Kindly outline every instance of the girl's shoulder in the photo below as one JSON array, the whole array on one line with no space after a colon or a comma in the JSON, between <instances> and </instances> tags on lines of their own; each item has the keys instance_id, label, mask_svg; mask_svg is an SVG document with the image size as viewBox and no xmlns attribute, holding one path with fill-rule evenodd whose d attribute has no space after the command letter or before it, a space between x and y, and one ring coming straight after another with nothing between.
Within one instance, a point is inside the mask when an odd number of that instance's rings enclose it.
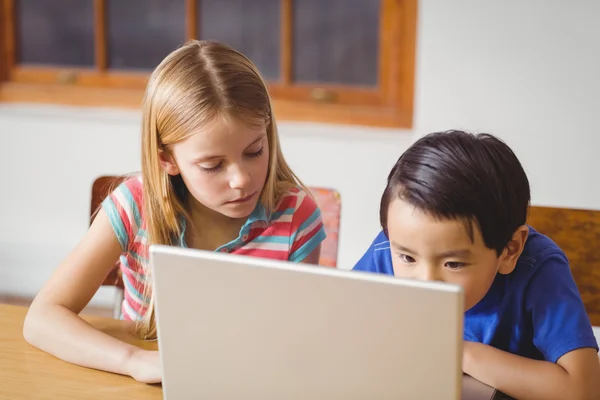
<instances>
[{"instance_id":1,"label":"girl's shoulder","mask_svg":"<svg viewBox=\"0 0 600 400\"><path fill-rule=\"evenodd\" d=\"M140 213L143 206L143 183L141 175L132 175L119 178L119 183L111 192L109 196L114 203L121 208L128 209L136 208Z\"/></svg>"},{"instance_id":2,"label":"girl's shoulder","mask_svg":"<svg viewBox=\"0 0 600 400\"><path fill-rule=\"evenodd\" d=\"M281 194L280 199L275 208L275 211L281 211L286 209L295 208L303 201L305 197L310 197L306 191L300 187L295 186L286 190Z\"/></svg>"},{"instance_id":3,"label":"girl's shoulder","mask_svg":"<svg viewBox=\"0 0 600 400\"><path fill-rule=\"evenodd\" d=\"M301 187L292 187L284 192L281 197L280 200L274 210L274 216L279 216L283 217L285 215L289 216L288 218L292 217L296 220L301 220L309 218L313 213L319 213L319 207L311 194Z\"/></svg>"},{"instance_id":4,"label":"girl's shoulder","mask_svg":"<svg viewBox=\"0 0 600 400\"><path fill-rule=\"evenodd\" d=\"M137 192L142 190L143 186L143 182L141 174L136 174L132 175L127 175L120 178L121 182L119 186L123 185L127 186L130 190L133 190Z\"/></svg>"},{"instance_id":5,"label":"girl's shoulder","mask_svg":"<svg viewBox=\"0 0 600 400\"><path fill-rule=\"evenodd\" d=\"M110 191L107 197L103 200L102 205L124 250L127 248L129 243L133 240L138 233L140 228L144 225L143 200L143 186L141 176L127 176L115 181L116 187Z\"/></svg>"}]
</instances>

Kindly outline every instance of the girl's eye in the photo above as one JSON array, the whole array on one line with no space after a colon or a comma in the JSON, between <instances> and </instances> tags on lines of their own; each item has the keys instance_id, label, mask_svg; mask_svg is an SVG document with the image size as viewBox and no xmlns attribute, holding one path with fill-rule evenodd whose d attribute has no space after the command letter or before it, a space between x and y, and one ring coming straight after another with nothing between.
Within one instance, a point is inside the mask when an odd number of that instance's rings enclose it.
<instances>
[{"instance_id":1,"label":"girl's eye","mask_svg":"<svg viewBox=\"0 0 600 400\"><path fill-rule=\"evenodd\" d=\"M210 173L217 172L222 169L223 163L222 161L215 165L204 165L206 166L200 165L199 167L205 172ZM250 158L257 158L264 154L264 147L261 147L258 151L244 154Z\"/></svg>"},{"instance_id":2,"label":"girl's eye","mask_svg":"<svg viewBox=\"0 0 600 400\"><path fill-rule=\"evenodd\" d=\"M414 261L416 260L412 257L408 255L404 254L399 254L399 257L403 262L408 264L416 262Z\"/></svg>"},{"instance_id":3,"label":"girl's eye","mask_svg":"<svg viewBox=\"0 0 600 400\"><path fill-rule=\"evenodd\" d=\"M466 264L465 263L457 262L447 262L445 266L449 269L455 270L463 268Z\"/></svg>"},{"instance_id":4,"label":"girl's eye","mask_svg":"<svg viewBox=\"0 0 600 400\"><path fill-rule=\"evenodd\" d=\"M245 155L251 158L257 158L261 156L264 152L264 147L261 147L260 150L256 151L257 152L248 153Z\"/></svg>"},{"instance_id":5,"label":"girl's eye","mask_svg":"<svg viewBox=\"0 0 600 400\"><path fill-rule=\"evenodd\" d=\"M204 172L211 173L216 172L220 170L222 166L222 162L219 163L213 166L200 166L200 167Z\"/></svg>"}]
</instances>

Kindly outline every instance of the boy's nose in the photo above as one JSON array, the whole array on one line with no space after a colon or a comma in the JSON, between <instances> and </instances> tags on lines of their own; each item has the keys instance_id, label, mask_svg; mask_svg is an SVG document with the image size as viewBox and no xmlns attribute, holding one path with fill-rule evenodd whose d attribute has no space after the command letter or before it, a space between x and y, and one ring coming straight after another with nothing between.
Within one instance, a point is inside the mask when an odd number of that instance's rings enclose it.
<instances>
[{"instance_id":1,"label":"boy's nose","mask_svg":"<svg viewBox=\"0 0 600 400\"><path fill-rule=\"evenodd\" d=\"M424 281L442 281L442 279L439 268L434 266L424 266L422 269L421 273L419 278Z\"/></svg>"}]
</instances>

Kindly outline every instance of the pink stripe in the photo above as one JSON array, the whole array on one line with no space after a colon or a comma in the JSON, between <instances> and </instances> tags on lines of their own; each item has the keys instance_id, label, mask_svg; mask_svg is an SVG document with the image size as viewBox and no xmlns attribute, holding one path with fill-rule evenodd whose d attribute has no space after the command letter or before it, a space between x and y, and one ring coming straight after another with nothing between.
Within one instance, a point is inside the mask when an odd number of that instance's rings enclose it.
<instances>
[{"instance_id":1,"label":"pink stripe","mask_svg":"<svg viewBox=\"0 0 600 400\"><path fill-rule=\"evenodd\" d=\"M297 231L301 224L312 215L317 206L312 198L299 190L295 189L282 197L276 208L275 212L292 208L296 209L292 218L286 215L286 220L272 220L268 226L256 223L250 228L248 242L258 237L279 236L290 237L292 233ZM121 266L122 272L137 291L142 295L144 294L144 284L145 274L143 266L130 254L133 252L146 259L148 258L148 245L131 231L132 225L121 206L118 210L129 235L130 248L126 256L129 267ZM323 225L320 220L310 231L293 244L294 250L284 243L281 250L277 250L262 247L254 248L242 247L232 250L234 254L244 255L263 258L281 260L287 260L292 252L311 239ZM126 290L122 310L124 319L138 319L142 317L147 309L148 304L140 305L132 294ZM146 226L142 211L143 204L142 200L143 186L139 178L135 178L125 182L132 194L142 217L142 224L141 229L146 230ZM270 244L264 243L266 247Z\"/></svg>"}]
</instances>

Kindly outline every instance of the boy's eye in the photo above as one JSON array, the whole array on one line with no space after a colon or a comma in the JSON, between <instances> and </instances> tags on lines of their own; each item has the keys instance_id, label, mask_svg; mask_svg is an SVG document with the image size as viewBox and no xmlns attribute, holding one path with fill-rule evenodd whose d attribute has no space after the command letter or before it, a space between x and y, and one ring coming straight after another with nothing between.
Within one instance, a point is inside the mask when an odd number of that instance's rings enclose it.
<instances>
[{"instance_id":1,"label":"boy's eye","mask_svg":"<svg viewBox=\"0 0 600 400\"><path fill-rule=\"evenodd\" d=\"M446 265L447 268L455 270L458 269L462 268L466 265L465 263L457 262L447 262Z\"/></svg>"},{"instance_id":2,"label":"boy's eye","mask_svg":"<svg viewBox=\"0 0 600 400\"><path fill-rule=\"evenodd\" d=\"M416 260L412 257L408 255L404 254L399 254L399 258L405 263L414 263L415 261Z\"/></svg>"}]
</instances>

